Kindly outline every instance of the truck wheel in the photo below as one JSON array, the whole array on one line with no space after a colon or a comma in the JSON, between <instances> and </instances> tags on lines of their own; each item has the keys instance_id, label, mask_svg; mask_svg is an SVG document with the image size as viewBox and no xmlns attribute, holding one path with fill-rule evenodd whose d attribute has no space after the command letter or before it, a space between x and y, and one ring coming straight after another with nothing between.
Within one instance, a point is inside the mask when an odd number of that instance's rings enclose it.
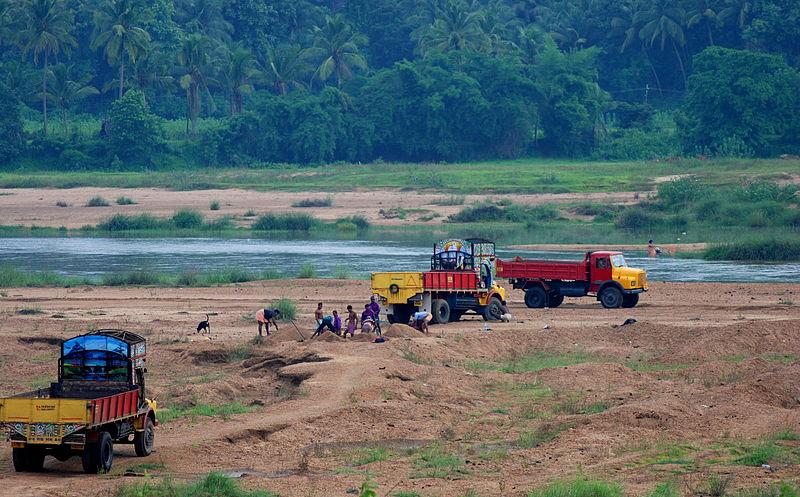
<instances>
[{"instance_id":1,"label":"truck wheel","mask_svg":"<svg viewBox=\"0 0 800 497\"><path fill-rule=\"evenodd\" d=\"M631 308L635 307L638 303L639 299L639 294L624 294L621 306L624 308Z\"/></svg>"},{"instance_id":2,"label":"truck wheel","mask_svg":"<svg viewBox=\"0 0 800 497\"><path fill-rule=\"evenodd\" d=\"M410 305L394 304L393 307L393 313L388 321L392 324L397 323L404 324L408 324L409 320L411 316L412 310Z\"/></svg>"},{"instance_id":3,"label":"truck wheel","mask_svg":"<svg viewBox=\"0 0 800 497\"><path fill-rule=\"evenodd\" d=\"M449 322L450 316L450 309L449 305L447 301L443 299L437 299L433 301L432 306L433 322L436 324L444 324Z\"/></svg>"},{"instance_id":4,"label":"truck wheel","mask_svg":"<svg viewBox=\"0 0 800 497\"><path fill-rule=\"evenodd\" d=\"M463 316L464 312L463 310L452 310L450 314L450 322L458 322L461 318Z\"/></svg>"},{"instance_id":5,"label":"truck wheel","mask_svg":"<svg viewBox=\"0 0 800 497\"><path fill-rule=\"evenodd\" d=\"M487 306L485 307L483 315L484 320L489 321L495 321L499 320L502 314L500 310L500 301L496 298L492 298Z\"/></svg>"},{"instance_id":6,"label":"truck wheel","mask_svg":"<svg viewBox=\"0 0 800 497\"><path fill-rule=\"evenodd\" d=\"M84 472L91 474L95 474L99 472L109 472L113 463L113 442L109 433L105 431L98 433L97 441L86 443L82 457L82 463Z\"/></svg>"},{"instance_id":7,"label":"truck wheel","mask_svg":"<svg viewBox=\"0 0 800 497\"><path fill-rule=\"evenodd\" d=\"M609 286L602 290L599 296L599 299L604 308L614 309L620 307L622 303L623 297L622 293L617 287L613 286Z\"/></svg>"},{"instance_id":8,"label":"truck wheel","mask_svg":"<svg viewBox=\"0 0 800 497\"><path fill-rule=\"evenodd\" d=\"M155 433L153 421L151 417L147 416L144 423L144 430L141 432L136 432L134 436L134 445L137 456L142 457L150 455L153 449Z\"/></svg>"},{"instance_id":9,"label":"truck wheel","mask_svg":"<svg viewBox=\"0 0 800 497\"><path fill-rule=\"evenodd\" d=\"M525 296L525 303L527 307L532 308L542 308L546 306L548 298L546 293L544 289L538 286L530 288L526 291Z\"/></svg>"},{"instance_id":10,"label":"truck wheel","mask_svg":"<svg viewBox=\"0 0 800 497\"><path fill-rule=\"evenodd\" d=\"M564 296L562 294L558 293L556 294L552 294L548 296L548 307L552 308L556 308L562 304L564 300Z\"/></svg>"},{"instance_id":11,"label":"truck wheel","mask_svg":"<svg viewBox=\"0 0 800 497\"><path fill-rule=\"evenodd\" d=\"M12 448L12 454L13 464L16 472L37 472L42 470L45 456L44 448L40 447L27 446L23 448Z\"/></svg>"}]
</instances>

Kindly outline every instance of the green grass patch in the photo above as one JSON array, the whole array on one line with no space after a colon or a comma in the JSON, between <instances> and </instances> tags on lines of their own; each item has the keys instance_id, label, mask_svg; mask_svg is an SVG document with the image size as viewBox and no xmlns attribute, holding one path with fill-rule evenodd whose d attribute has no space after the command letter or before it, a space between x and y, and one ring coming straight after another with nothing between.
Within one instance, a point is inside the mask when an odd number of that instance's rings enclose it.
<instances>
[{"instance_id":1,"label":"green grass patch","mask_svg":"<svg viewBox=\"0 0 800 497\"><path fill-rule=\"evenodd\" d=\"M88 283L86 279L71 277L66 277L51 271L34 271L28 272L19 270L8 264L0 264L0 280L4 287L71 287Z\"/></svg>"},{"instance_id":2,"label":"green grass patch","mask_svg":"<svg viewBox=\"0 0 800 497\"><path fill-rule=\"evenodd\" d=\"M453 453L447 452L441 447L436 446L423 449L416 454L413 460L413 464L415 471L411 473L411 478L451 478L458 475L465 475L471 472L464 467L464 461L462 457Z\"/></svg>"},{"instance_id":3,"label":"green grass patch","mask_svg":"<svg viewBox=\"0 0 800 497\"><path fill-rule=\"evenodd\" d=\"M788 456L790 456L788 448L773 441L766 440L757 444L744 447L741 455L734 460L735 464L758 467L764 464L773 464L777 462L786 460Z\"/></svg>"},{"instance_id":4,"label":"green grass patch","mask_svg":"<svg viewBox=\"0 0 800 497\"><path fill-rule=\"evenodd\" d=\"M574 426L572 423L564 423L548 424L550 423L539 426L533 430L521 432L517 440L517 446L525 449L534 448L542 444L553 440L559 436L564 431Z\"/></svg>"},{"instance_id":5,"label":"green grass patch","mask_svg":"<svg viewBox=\"0 0 800 497\"><path fill-rule=\"evenodd\" d=\"M230 363L242 361L253 357L255 354L252 343L247 342L239 344L226 346L224 357L226 362Z\"/></svg>"},{"instance_id":6,"label":"green grass patch","mask_svg":"<svg viewBox=\"0 0 800 497\"><path fill-rule=\"evenodd\" d=\"M116 488L112 496L117 497L278 497L278 494L267 491L250 491L241 489L234 480L218 473L211 473L197 483L185 483L177 482L170 478L158 480L148 478L143 481L130 484L125 483Z\"/></svg>"},{"instance_id":7,"label":"green grass patch","mask_svg":"<svg viewBox=\"0 0 800 497\"><path fill-rule=\"evenodd\" d=\"M653 455L644 457L635 463L635 466L643 466L661 464L677 464L682 465L689 464L693 464L694 461L686 457L699 449L688 445L676 445L667 448Z\"/></svg>"},{"instance_id":8,"label":"green grass patch","mask_svg":"<svg viewBox=\"0 0 800 497\"><path fill-rule=\"evenodd\" d=\"M601 359L581 351L558 352L550 353L539 351L535 351L527 355L498 362L490 362L470 361L466 363L466 368L474 370L493 370L511 373L517 373L533 371L537 371L549 368L566 366L588 362L602 362Z\"/></svg>"},{"instance_id":9,"label":"green grass patch","mask_svg":"<svg viewBox=\"0 0 800 497\"><path fill-rule=\"evenodd\" d=\"M216 405L200 403L190 406L174 406L164 409L159 410L158 417L160 422L167 422L178 419L185 418L190 418L193 420L200 417L221 416L227 416L252 412L254 408L249 406L245 406L239 402L233 402L225 404Z\"/></svg>"},{"instance_id":10,"label":"green grass patch","mask_svg":"<svg viewBox=\"0 0 800 497\"><path fill-rule=\"evenodd\" d=\"M555 482L540 490L534 490L529 493L527 497L622 497L622 488L619 484L602 480L598 480L588 479L583 476L579 476L571 480L564 480Z\"/></svg>"},{"instance_id":11,"label":"green grass patch","mask_svg":"<svg viewBox=\"0 0 800 497\"><path fill-rule=\"evenodd\" d=\"M676 482L672 481L658 483L653 490L647 497L681 497L679 486Z\"/></svg>"},{"instance_id":12,"label":"green grass patch","mask_svg":"<svg viewBox=\"0 0 800 497\"><path fill-rule=\"evenodd\" d=\"M159 470L167 468L164 464L158 463L142 463L127 467L125 470L125 473L146 473L155 470Z\"/></svg>"},{"instance_id":13,"label":"green grass patch","mask_svg":"<svg viewBox=\"0 0 800 497\"><path fill-rule=\"evenodd\" d=\"M383 447L376 447L374 448L369 448L359 449L357 452L357 456L350 464L353 466L360 466L374 462L382 461L398 455Z\"/></svg>"}]
</instances>

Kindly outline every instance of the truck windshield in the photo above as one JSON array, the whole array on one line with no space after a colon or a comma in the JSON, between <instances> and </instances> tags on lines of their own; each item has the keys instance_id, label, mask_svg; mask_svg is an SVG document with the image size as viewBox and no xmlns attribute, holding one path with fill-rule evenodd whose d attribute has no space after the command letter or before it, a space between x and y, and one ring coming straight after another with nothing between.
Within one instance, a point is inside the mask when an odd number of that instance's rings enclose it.
<instances>
[{"instance_id":1,"label":"truck windshield","mask_svg":"<svg viewBox=\"0 0 800 497\"><path fill-rule=\"evenodd\" d=\"M615 267L626 267L627 265L623 255L621 254L617 254L611 256L612 265Z\"/></svg>"}]
</instances>

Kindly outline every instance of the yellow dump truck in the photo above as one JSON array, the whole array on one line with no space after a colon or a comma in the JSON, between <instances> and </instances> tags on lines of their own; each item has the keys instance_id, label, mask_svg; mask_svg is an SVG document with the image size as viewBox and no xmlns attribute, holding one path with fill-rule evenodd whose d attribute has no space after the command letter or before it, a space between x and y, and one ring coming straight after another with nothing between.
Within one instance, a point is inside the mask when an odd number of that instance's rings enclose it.
<instances>
[{"instance_id":1,"label":"yellow dump truck","mask_svg":"<svg viewBox=\"0 0 800 497\"><path fill-rule=\"evenodd\" d=\"M434 323L444 323L459 320L464 313L471 312L481 315L485 320L496 320L500 318L500 305L505 297L505 290L495 282L495 245L492 241L481 239L450 239L435 243L430 271L410 272L391 272L371 273L372 292L378 296L390 323L407 323L414 312L423 311L432 313Z\"/></svg>"},{"instance_id":2,"label":"yellow dump truck","mask_svg":"<svg viewBox=\"0 0 800 497\"><path fill-rule=\"evenodd\" d=\"M12 446L13 462L16 471L40 471L48 454L62 461L74 456L81 456L84 472L91 473L110 470L113 462L113 443L130 443L134 445L136 454L143 457L152 453L157 422L156 413L156 402L145 398L144 367L146 348L145 339L137 334L122 330L99 330L64 341L61 346L58 381L47 388L0 399L0 428L5 428Z\"/></svg>"}]
</instances>

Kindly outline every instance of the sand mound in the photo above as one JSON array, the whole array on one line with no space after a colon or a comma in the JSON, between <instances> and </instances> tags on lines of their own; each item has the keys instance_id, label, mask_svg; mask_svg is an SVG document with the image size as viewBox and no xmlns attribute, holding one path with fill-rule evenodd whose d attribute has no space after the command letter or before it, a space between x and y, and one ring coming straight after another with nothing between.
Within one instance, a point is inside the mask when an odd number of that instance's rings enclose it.
<instances>
[{"instance_id":1,"label":"sand mound","mask_svg":"<svg viewBox=\"0 0 800 497\"><path fill-rule=\"evenodd\" d=\"M326 331L319 336L314 338L315 341L330 342L340 342L345 340L334 333Z\"/></svg>"},{"instance_id":2,"label":"sand mound","mask_svg":"<svg viewBox=\"0 0 800 497\"><path fill-rule=\"evenodd\" d=\"M358 334L357 334L352 337L352 341L359 342L371 342L375 337L375 335L366 333L360 333Z\"/></svg>"},{"instance_id":3,"label":"sand mound","mask_svg":"<svg viewBox=\"0 0 800 497\"><path fill-rule=\"evenodd\" d=\"M405 324L395 323L390 326L382 335L389 337L410 338L423 336L422 333L415 329Z\"/></svg>"}]
</instances>

